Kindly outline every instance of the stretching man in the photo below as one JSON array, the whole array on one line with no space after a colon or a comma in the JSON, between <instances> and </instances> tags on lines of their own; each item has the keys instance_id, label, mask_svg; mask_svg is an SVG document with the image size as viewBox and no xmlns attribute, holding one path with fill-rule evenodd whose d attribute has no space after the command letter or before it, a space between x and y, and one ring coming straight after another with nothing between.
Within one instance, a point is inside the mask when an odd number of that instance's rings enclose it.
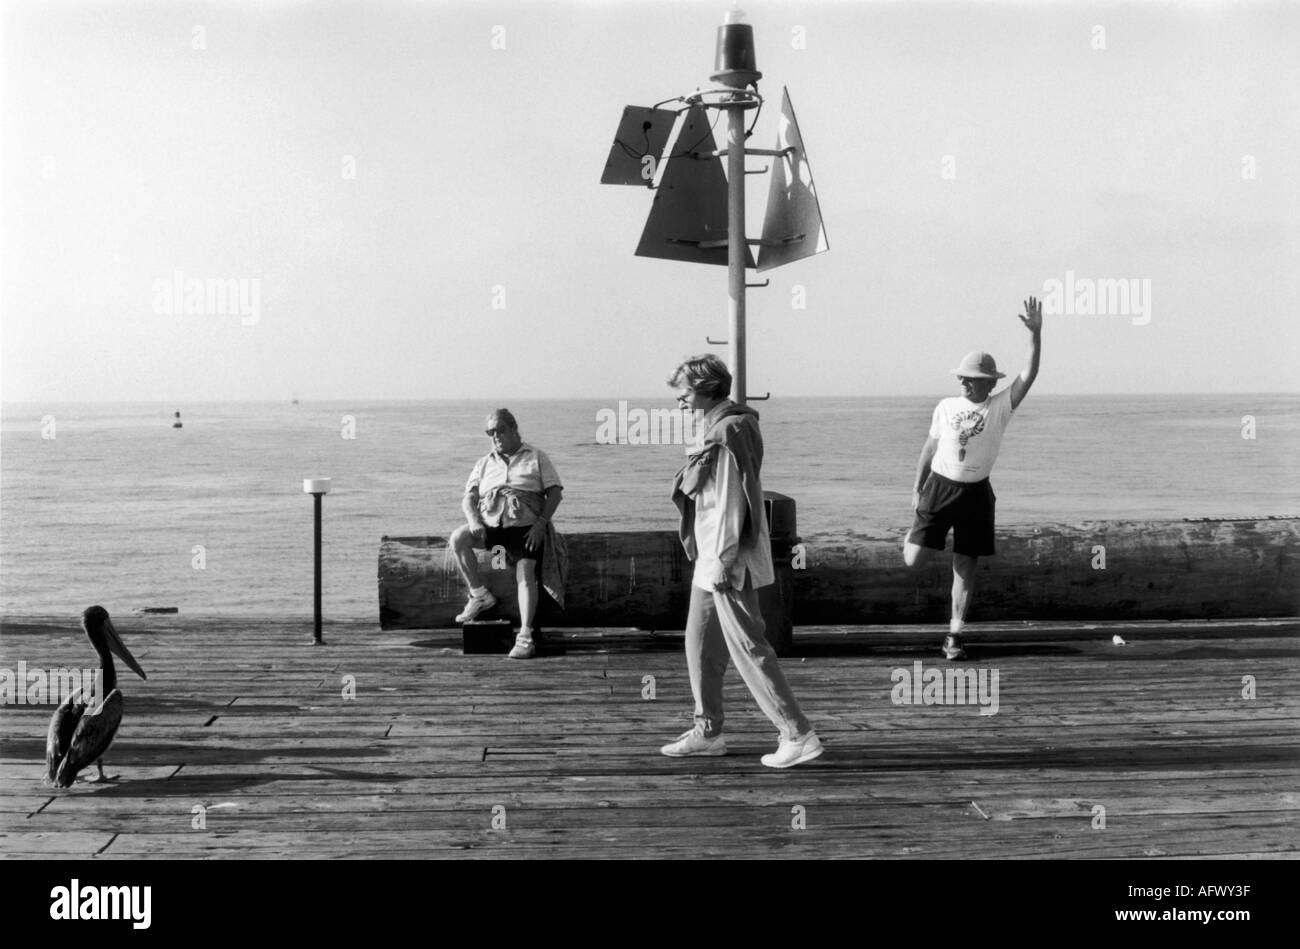
<instances>
[{"instance_id":1,"label":"stretching man","mask_svg":"<svg viewBox=\"0 0 1300 949\"><path fill-rule=\"evenodd\" d=\"M942 400L934 410L930 431L919 458L912 503L915 514L914 525L904 544L904 561L910 567L926 563L934 550L943 551L948 530L954 531L951 628L941 647L947 660L966 659L962 633L972 593L974 576L979 556L994 556L995 498L989 479L1006 426L1038 375L1041 350L1041 305L1033 296L1025 302L1025 315L1018 317L1032 335L1026 365L1009 387L991 395L997 379L1004 378L990 353L969 352L955 371L964 394Z\"/></svg>"},{"instance_id":2,"label":"stretching man","mask_svg":"<svg viewBox=\"0 0 1300 949\"><path fill-rule=\"evenodd\" d=\"M562 499L562 484L547 454L522 441L513 413L501 408L488 415L486 432L494 449L476 463L467 481L462 507L466 520L449 538L460 572L471 589L466 608L455 618L458 623L468 622L498 602L481 580L475 549L503 548L516 562L520 628L509 658L526 659L535 655L534 620L539 599L538 572L549 593L563 606L561 573L563 552L551 520Z\"/></svg>"},{"instance_id":3,"label":"stretching man","mask_svg":"<svg viewBox=\"0 0 1300 949\"><path fill-rule=\"evenodd\" d=\"M784 769L821 756L823 747L800 707L765 636L765 624L759 609L758 588L774 583L775 577L760 474L764 449L756 411L728 400L733 379L723 361L713 354L688 359L676 368L668 382L678 389L678 407L704 413L695 445L674 483L673 500L680 512L680 536L688 557L695 562L687 624L685 650L694 701L694 728L660 750L669 757L727 754L723 733L723 678L730 656L759 707L778 729L780 738L777 752L761 756L762 765Z\"/></svg>"}]
</instances>

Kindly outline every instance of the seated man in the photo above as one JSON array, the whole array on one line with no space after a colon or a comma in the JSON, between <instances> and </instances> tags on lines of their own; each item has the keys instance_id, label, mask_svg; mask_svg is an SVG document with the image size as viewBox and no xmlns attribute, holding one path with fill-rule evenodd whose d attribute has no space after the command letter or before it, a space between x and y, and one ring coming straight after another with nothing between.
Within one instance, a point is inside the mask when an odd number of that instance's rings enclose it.
<instances>
[{"instance_id":1,"label":"seated man","mask_svg":"<svg viewBox=\"0 0 1300 949\"><path fill-rule=\"evenodd\" d=\"M468 479L462 505L467 522L452 533L450 541L459 568L470 589L468 604L455 620L463 624L498 603L495 596L482 584L475 549L502 548L515 559L521 626L509 658L524 659L534 656L533 625L539 598L538 577L542 574L548 592L563 606L561 576L563 551L550 520L562 499L562 484L547 455L522 441L514 415L502 408L487 416L487 432L494 449L476 463Z\"/></svg>"}]
</instances>

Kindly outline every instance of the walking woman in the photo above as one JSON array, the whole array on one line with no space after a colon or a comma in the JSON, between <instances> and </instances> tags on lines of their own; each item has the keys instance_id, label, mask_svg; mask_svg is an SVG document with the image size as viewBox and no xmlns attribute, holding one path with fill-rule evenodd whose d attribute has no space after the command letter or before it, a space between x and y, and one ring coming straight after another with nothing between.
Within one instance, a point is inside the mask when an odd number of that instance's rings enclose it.
<instances>
[{"instance_id":1,"label":"walking woman","mask_svg":"<svg viewBox=\"0 0 1300 949\"><path fill-rule=\"evenodd\" d=\"M781 740L775 753L763 755L760 762L772 768L787 768L819 757L824 748L801 709L764 634L766 628L759 609L758 589L775 581L760 475L764 449L756 411L728 400L733 378L720 358L710 354L689 359L678 366L667 381L678 390L679 407L704 413L695 445L674 483L673 499L680 512L680 536L688 557L695 563L686 633L686 657L695 706L693 728L660 750L670 757L726 755L723 732L723 677L730 657L758 705L778 729Z\"/></svg>"}]
</instances>

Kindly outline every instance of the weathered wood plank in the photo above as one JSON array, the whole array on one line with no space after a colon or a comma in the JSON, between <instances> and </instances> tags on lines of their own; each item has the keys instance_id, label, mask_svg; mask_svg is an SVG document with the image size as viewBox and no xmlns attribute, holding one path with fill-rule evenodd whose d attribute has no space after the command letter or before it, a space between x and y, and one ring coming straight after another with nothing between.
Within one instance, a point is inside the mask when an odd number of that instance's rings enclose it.
<instances>
[{"instance_id":1,"label":"weathered wood plank","mask_svg":"<svg viewBox=\"0 0 1300 949\"><path fill-rule=\"evenodd\" d=\"M523 857L548 852L574 856L657 855L668 847L684 855L727 856L741 850L771 858L793 850L803 857L923 856L936 857L1120 857L1207 855L1249 846L1258 853L1297 851L1292 816L1250 812L1226 819L1219 815L1155 817L1134 826L1118 821L1096 831L1085 818L984 822L971 808L931 807L931 819L903 829L892 829L892 816L887 808L861 815L853 824L818 823L817 811L803 829L793 829L790 812L777 808L752 812L734 824L651 827L618 824L616 812L592 810L557 812L555 824L547 824L540 815L506 811L506 828L492 831L488 813L478 825L372 830L360 835L348 830L269 831L259 828L231 832L179 831L168 833L125 833L113 838L103 855L120 857L147 854L210 856L217 852L249 857L273 854L302 855L318 847L343 856L427 856L446 851L508 849ZM93 835L81 835L88 842L69 840L74 852L94 845Z\"/></svg>"},{"instance_id":2,"label":"weathered wood plank","mask_svg":"<svg viewBox=\"0 0 1300 949\"><path fill-rule=\"evenodd\" d=\"M818 795L815 803L805 804L796 790L720 788L710 783L707 801L699 803L699 787L678 787L653 794L640 790L612 789L583 802L587 809L633 816L612 819L621 826L656 827L663 823L665 808L671 808L676 823L749 823L748 811L776 809L785 816L798 804L819 821L849 825L873 808L895 808L892 819L901 825L927 819L926 810L938 806L969 807L984 819L996 821L1067 817L1092 820L1094 806L1103 805L1111 821L1150 816L1296 812L1300 807L1295 791L1239 791L1202 795L1133 795L1133 788L1090 788L1087 797L1049 798L1016 797L987 788L935 794L932 800L919 802L901 788L893 793L854 793L852 788L805 789ZM551 818L574 812L573 790L537 792L521 784L513 789L454 794L345 796L340 800L282 795L192 802L182 798L157 798L146 801L121 801L121 807L109 812L87 800L63 800L1 828L29 832L56 830L74 814L80 830L142 833L175 830L178 821L188 829L196 808L203 809L208 831L234 830L257 824L270 824L285 830L305 827L342 829L377 824L389 830L435 821L469 820L475 827L491 819L493 807Z\"/></svg>"}]
</instances>

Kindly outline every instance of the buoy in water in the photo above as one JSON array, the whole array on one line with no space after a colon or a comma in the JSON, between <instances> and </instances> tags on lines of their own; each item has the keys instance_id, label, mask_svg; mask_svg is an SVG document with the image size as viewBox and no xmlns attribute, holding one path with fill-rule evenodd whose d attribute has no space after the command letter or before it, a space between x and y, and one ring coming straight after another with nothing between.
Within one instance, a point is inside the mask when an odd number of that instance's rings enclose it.
<instances>
[{"instance_id":1,"label":"buoy in water","mask_svg":"<svg viewBox=\"0 0 1300 949\"><path fill-rule=\"evenodd\" d=\"M178 429L183 427L180 417L180 412L178 411L174 413L174 420L172 424L172 428Z\"/></svg>"}]
</instances>

